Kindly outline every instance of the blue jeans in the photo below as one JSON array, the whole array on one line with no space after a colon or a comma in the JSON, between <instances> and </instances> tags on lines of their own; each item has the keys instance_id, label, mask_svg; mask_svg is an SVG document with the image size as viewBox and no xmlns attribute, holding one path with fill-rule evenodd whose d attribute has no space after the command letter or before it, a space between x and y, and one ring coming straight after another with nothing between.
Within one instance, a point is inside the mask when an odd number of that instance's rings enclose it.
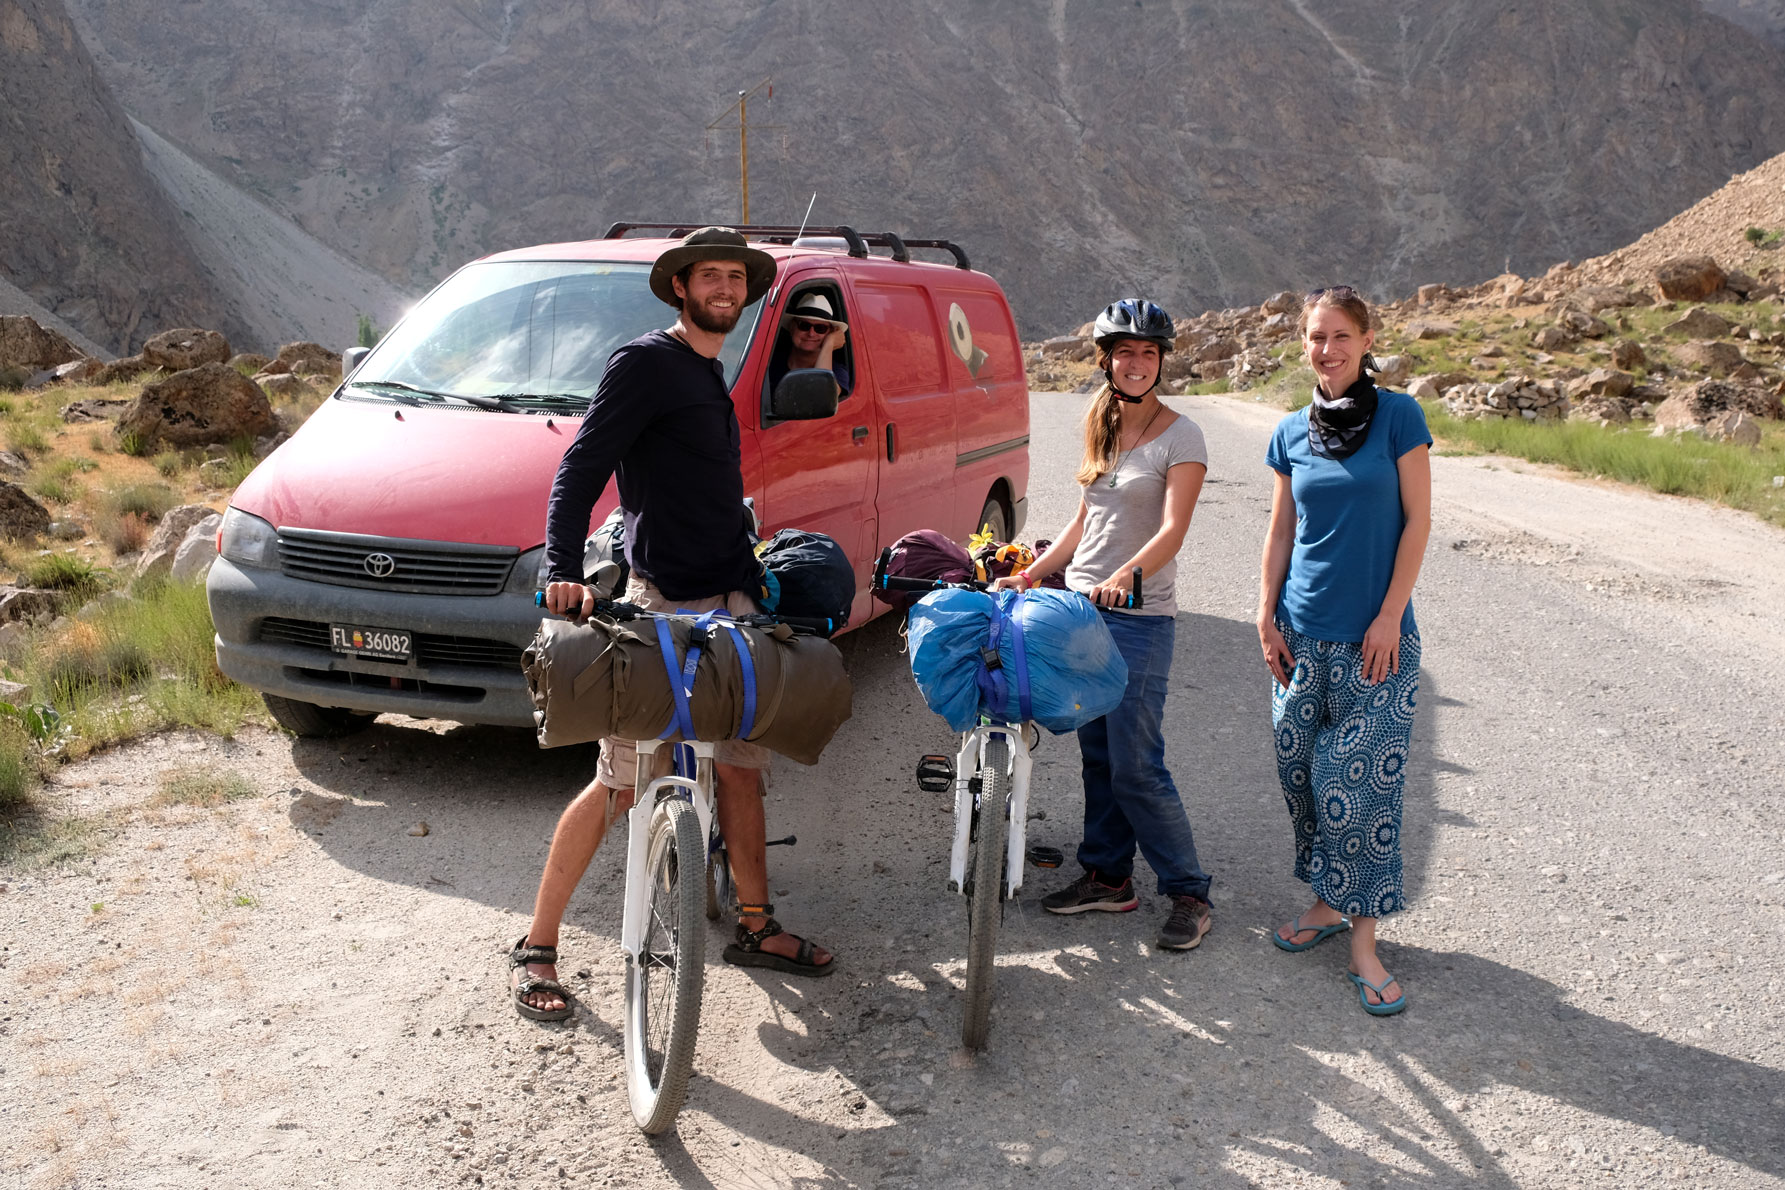
<instances>
[{"instance_id":1,"label":"blue jeans","mask_svg":"<svg viewBox=\"0 0 1785 1190\"><path fill-rule=\"evenodd\" d=\"M1167 895L1192 895L1207 901L1211 880L1200 868L1188 817L1165 761L1162 719L1175 640L1175 618L1104 611L1100 613L1127 665L1130 677L1122 702L1115 711L1078 729L1085 794L1084 838L1077 852L1078 861L1110 884L1119 884L1131 875L1137 845L1158 877L1158 892Z\"/></svg>"}]
</instances>

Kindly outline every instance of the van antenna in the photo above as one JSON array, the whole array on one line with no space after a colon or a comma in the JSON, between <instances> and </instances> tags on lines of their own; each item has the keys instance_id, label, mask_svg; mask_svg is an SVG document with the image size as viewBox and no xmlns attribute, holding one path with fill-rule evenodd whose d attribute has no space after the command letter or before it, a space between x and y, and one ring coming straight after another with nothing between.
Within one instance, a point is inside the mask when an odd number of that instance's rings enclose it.
<instances>
[{"instance_id":1,"label":"van antenna","mask_svg":"<svg viewBox=\"0 0 1785 1190\"><path fill-rule=\"evenodd\" d=\"M812 196L796 237L796 240L801 237L807 224L816 199L817 192L815 191Z\"/></svg>"}]
</instances>

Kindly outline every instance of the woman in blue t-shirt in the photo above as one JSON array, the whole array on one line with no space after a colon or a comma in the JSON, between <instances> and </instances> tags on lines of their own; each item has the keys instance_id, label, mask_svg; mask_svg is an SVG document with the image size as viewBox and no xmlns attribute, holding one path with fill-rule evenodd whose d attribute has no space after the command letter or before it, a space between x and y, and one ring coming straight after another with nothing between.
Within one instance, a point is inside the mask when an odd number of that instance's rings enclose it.
<instances>
[{"instance_id":1,"label":"woman in blue t-shirt","mask_svg":"<svg viewBox=\"0 0 1785 1190\"><path fill-rule=\"evenodd\" d=\"M1257 626L1265 659L1274 679L1273 714L1279 775L1296 835L1295 876L1313 886L1315 905L1279 929L1272 940L1284 951L1305 951L1343 930L1351 930L1350 976L1368 1013L1387 1016L1405 1008L1407 997L1376 955L1376 919L1404 908L1400 830L1404 781L1421 650L1411 599L1431 528L1430 437L1421 407L1406 394L1379 391L1363 371L1373 339L1371 311L1351 287L1342 286L1314 291L1304 304L1299 328L1316 383L1311 406L1283 418L1273 433L1266 461L1276 473L1269 532L1264 546Z\"/></svg>"}]
</instances>

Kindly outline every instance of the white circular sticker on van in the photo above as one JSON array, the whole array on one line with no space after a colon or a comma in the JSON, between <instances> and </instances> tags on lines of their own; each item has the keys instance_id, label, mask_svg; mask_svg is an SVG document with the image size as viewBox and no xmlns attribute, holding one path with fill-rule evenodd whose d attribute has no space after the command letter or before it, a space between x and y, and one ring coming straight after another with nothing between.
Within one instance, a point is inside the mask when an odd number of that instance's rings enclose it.
<instances>
[{"instance_id":1,"label":"white circular sticker on van","mask_svg":"<svg viewBox=\"0 0 1785 1190\"><path fill-rule=\"evenodd\" d=\"M948 318L948 334L952 350L966 365L971 375L976 376L988 358L984 351L974 347L970 325L965 312L958 303L951 303Z\"/></svg>"}]
</instances>

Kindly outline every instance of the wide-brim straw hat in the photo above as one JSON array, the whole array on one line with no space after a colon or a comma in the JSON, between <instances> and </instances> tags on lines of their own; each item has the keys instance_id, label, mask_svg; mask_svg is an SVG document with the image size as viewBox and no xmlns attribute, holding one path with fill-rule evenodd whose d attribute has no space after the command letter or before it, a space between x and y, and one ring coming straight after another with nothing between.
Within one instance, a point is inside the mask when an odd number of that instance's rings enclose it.
<instances>
[{"instance_id":1,"label":"wide-brim straw hat","mask_svg":"<svg viewBox=\"0 0 1785 1190\"><path fill-rule=\"evenodd\" d=\"M709 226L690 233L675 246L666 250L657 258L650 275L650 286L653 293L666 303L676 307L678 303L672 284L673 277L691 263L707 260L728 260L743 263L747 276L747 305L758 301L771 286L776 274L776 261L768 253L750 246L742 233L727 227Z\"/></svg>"},{"instance_id":2,"label":"wide-brim straw hat","mask_svg":"<svg viewBox=\"0 0 1785 1190\"><path fill-rule=\"evenodd\" d=\"M847 323L836 317L832 310L830 301L823 294L811 293L800 296L792 308L784 313L781 320L781 325L786 328L794 319L805 319L811 321L824 321L836 328L847 330Z\"/></svg>"}]
</instances>

